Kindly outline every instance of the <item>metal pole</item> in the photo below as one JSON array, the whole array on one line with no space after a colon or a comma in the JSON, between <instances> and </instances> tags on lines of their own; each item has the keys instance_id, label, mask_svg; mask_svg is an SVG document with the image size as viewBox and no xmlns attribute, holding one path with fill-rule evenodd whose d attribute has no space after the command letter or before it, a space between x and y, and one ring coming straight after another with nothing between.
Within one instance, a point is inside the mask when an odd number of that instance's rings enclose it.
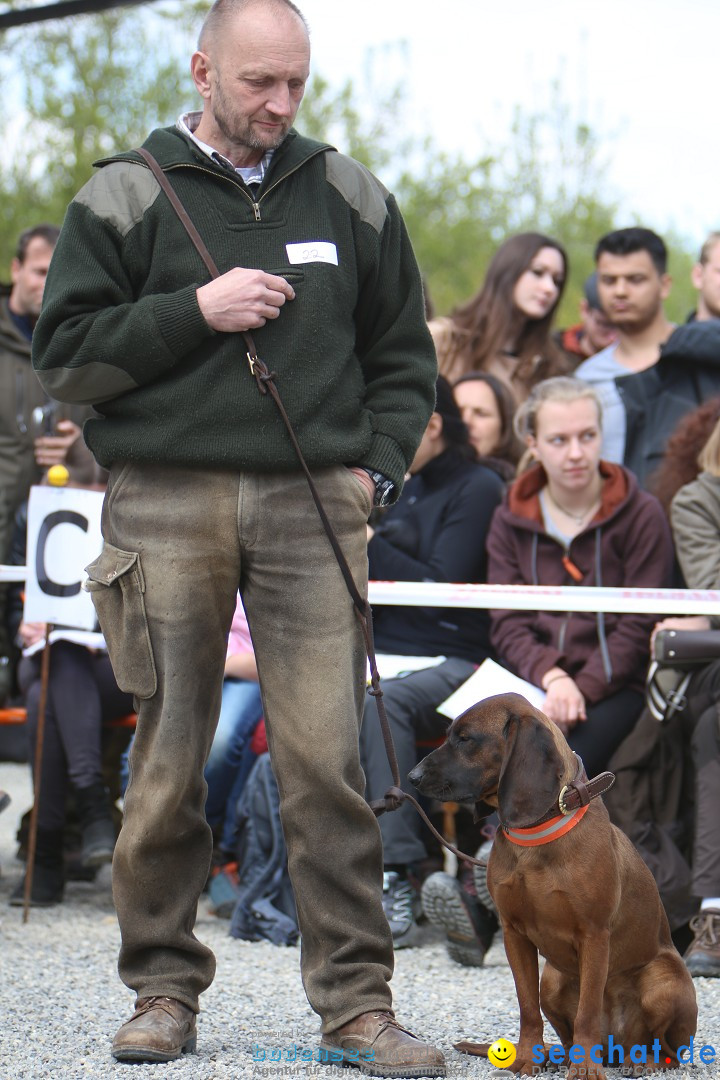
<instances>
[{"instance_id":1,"label":"metal pole","mask_svg":"<svg viewBox=\"0 0 720 1080\"><path fill-rule=\"evenodd\" d=\"M50 634L53 627L47 623L41 663L41 685L38 710L33 782L34 797L29 826L27 859L25 881L23 915L23 923L27 923L28 919L33 879L37 837L37 826L42 775L42 764L46 708L50 665Z\"/></svg>"}]
</instances>

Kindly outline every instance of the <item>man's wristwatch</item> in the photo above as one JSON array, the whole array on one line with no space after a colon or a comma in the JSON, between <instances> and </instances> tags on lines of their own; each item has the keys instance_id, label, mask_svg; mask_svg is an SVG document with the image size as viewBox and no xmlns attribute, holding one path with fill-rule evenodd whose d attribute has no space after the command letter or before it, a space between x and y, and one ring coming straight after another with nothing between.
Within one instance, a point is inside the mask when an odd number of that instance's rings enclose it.
<instances>
[{"instance_id":1,"label":"man's wristwatch","mask_svg":"<svg viewBox=\"0 0 720 1080\"><path fill-rule=\"evenodd\" d=\"M393 496L395 489L395 484L382 473L368 468L362 467L373 482L375 486L375 492L373 505L377 507L382 507L389 504Z\"/></svg>"}]
</instances>

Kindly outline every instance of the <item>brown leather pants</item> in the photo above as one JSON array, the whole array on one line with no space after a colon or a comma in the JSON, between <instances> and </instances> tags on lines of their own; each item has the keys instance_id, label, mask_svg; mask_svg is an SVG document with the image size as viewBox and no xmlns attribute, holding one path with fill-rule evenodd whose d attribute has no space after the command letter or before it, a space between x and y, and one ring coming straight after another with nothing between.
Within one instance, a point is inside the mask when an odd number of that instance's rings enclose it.
<instances>
[{"instance_id":1,"label":"brown leather pants","mask_svg":"<svg viewBox=\"0 0 720 1080\"><path fill-rule=\"evenodd\" d=\"M122 980L140 996L170 996L197 1010L199 994L213 981L214 954L193 935L198 899L208 874L212 843L204 812L206 789L203 774L219 712L227 636L240 586L255 646L271 753L281 795L281 812L302 937L302 974L309 1001L329 1032L364 1011L389 1008L393 950L381 903L382 851L378 825L366 802L357 742L365 695L365 650L352 604L302 474L244 474L131 464L112 469L103 514L104 551L89 570L92 593L120 687L134 693L139 713L122 828L113 863L113 889L122 935L119 969ZM368 495L348 469L339 466L316 472L317 486L360 590L366 593Z\"/></svg>"}]
</instances>

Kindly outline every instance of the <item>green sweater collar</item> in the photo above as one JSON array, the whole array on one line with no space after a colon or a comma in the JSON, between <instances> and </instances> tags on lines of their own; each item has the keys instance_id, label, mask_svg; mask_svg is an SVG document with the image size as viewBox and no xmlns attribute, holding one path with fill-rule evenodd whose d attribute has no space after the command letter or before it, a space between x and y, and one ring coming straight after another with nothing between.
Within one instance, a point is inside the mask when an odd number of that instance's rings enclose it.
<instances>
[{"instance_id":1,"label":"green sweater collar","mask_svg":"<svg viewBox=\"0 0 720 1080\"><path fill-rule=\"evenodd\" d=\"M215 164L174 125L152 131L143 145L154 155L164 170L187 166L201 167L225 177L230 174L220 165ZM274 152L270 167L263 182L263 187L292 171L305 161L319 154L335 150L333 146L300 135L292 128L281 145ZM94 167L100 168L112 162L123 161L143 162L136 150L129 150L94 162Z\"/></svg>"}]
</instances>

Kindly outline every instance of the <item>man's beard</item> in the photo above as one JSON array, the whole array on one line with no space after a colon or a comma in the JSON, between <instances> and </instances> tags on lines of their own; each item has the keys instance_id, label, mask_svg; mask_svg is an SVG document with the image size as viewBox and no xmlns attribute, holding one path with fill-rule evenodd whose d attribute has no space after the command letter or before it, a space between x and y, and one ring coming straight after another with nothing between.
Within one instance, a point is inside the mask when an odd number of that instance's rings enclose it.
<instances>
[{"instance_id":1,"label":"man's beard","mask_svg":"<svg viewBox=\"0 0 720 1080\"><path fill-rule=\"evenodd\" d=\"M229 143L235 146L261 151L265 151L277 148L285 138L290 125L285 123L277 134L262 136L254 130L250 121L246 119L242 120L233 115L233 111L221 87L217 84L215 90L215 97L213 113L216 124Z\"/></svg>"}]
</instances>

